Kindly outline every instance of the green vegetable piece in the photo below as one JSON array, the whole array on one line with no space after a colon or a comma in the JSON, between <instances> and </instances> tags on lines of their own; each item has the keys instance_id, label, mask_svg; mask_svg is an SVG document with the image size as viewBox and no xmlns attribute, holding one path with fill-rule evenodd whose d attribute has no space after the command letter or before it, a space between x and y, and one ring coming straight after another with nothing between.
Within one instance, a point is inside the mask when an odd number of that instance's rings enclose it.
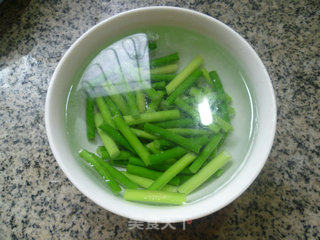
<instances>
[{"instance_id":1,"label":"green vegetable piece","mask_svg":"<svg viewBox=\"0 0 320 240\"><path fill-rule=\"evenodd\" d=\"M226 139L228 135L229 132L222 132L222 137L217 147L217 151L218 151Z\"/></svg>"},{"instance_id":2,"label":"green vegetable piece","mask_svg":"<svg viewBox=\"0 0 320 240\"><path fill-rule=\"evenodd\" d=\"M117 127L123 135L127 140L131 146L136 152L140 158L144 161L147 166L149 165L148 159L149 155L149 153L146 147L142 144L134 133L133 133L124 120L121 115L117 115L115 116L114 117L114 121Z\"/></svg>"},{"instance_id":3,"label":"green vegetable piece","mask_svg":"<svg viewBox=\"0 0 320 240\"><path fill-rule=\"evenodd\" d=\"M120 184L122 185L126 188L133 189L137 189L138 187L138 185L137 184L133 182L123 174L119 171L113 167L108 163L104 161L100 158L95 155L94 156L97 162L107 170L113 178L114 179Z\"/></svg>"},{"instance_id":4,"label":"green vegetable piece","mask_svg":"<svg viewBox=\"0 0 320 240\"><path fill-rule=\"evenodd\" d=\"M149 161L151 166L154 165L159 164L169 159L176 158L180 157L187 152L187 150L183 148L178 146L162 152L155 154L153 154L149 155Z\"/></svg>"},{"instance_id":5,"label":"green vegetable piece","mask_svg":"<svg viewBox=\"0 0 320 240\"><path fill-rule=\"evenodd\" d=\"M175 146L175 144L169 141L162 139L158 139L151 142L146 145L148 149L150 149L151 152L155 154L158 153L160 153L160 150L166 149L171 147L171 148ZM207 135L203 135L203 136L193 138L194 143L201 146L209 142L209 138Z\"/></svg>"},{"instance_id":6,"label":"green vegetable piece","mask_svg":"<svg viewBox=\"0 0 320 240\"><path fill-rule=\"evenodd\" d=\"M154 68L163 66L171 64L177 62L179 59L179 57L178 53L175 53L162 57L155 59L150 60L150 68Z\"/></svg>"},{"instance_id":7,"label":"green vegetable piece","mask_svg":"<svg viewBox=\"0 0 320 240\"><path fill-rule=\"evenodd\" d=\"M124 193L124 199L130 201L146 202L153 203L159 203L168 204L181 205L186 201L186 197L185 194L178 193L165 191L158 191L142 190L138 190L127 189Z\"/></svg>"},{"instance_id":8,"label":"green vegetable piece","mask_svg":"<svg viewBox=\"0 0 320 240\"><path fill-rule=\"evenodd\" d=\"M197 111L197 110L194 109L193 106L192 106L187 103L181 98L177 98L176 100L175 98L175 103L182 111L186 113L194 119L198 121L199 119L199 115Z\"/></svg>"},{"instance_id":9,"label":"green vegetable piece","mask_svg":"<svg viewBox=\"0 0 320 240\"><path fill-rule=\"evenodd\" d=\"M146 146L151 152L155 154L155 153L159 153L160 151L160 146L156 141L155 139L155 141L148 143Z\"/></svg>"},{"instance_id":10,"label":"green vegetable piece","mask_svg":"<svg viewBox=\"0 0 320 240\"><path fill-rule=\"evenodd\" d=\"M171 142L163 139L157 139L159 140L155 140L153 141L155 145L158 145L156 146L160 149L171 147L175 146L173 145L175 144Z\"/></svg>"},{"instance_id":11,"label":"green vegetable piece","mask_svg":"<svg viewBox=\"0 0 320 240\"><path fill-rule=\"evenodd\" d=\"M99 164L99 162L97 162L93 154L83 149L79 151L79 156L91 165L98 173L100 175L103 177L111 191L116 194L120 192L121 190L120 186L118 184L112 177L110 173Z\"/></svg>"},{"instance_id":12,"label":"green vegetable piece","mask_svg":"<svg viewBox=\"0 0 320 240\"><path fill-rule=\"evenodd\" d=\"M195 87L192 87L189 92L190 95L198 99L202 98L203 94L204 95L201 91L201 90Z\"/></svg>"},{"instance_id":13,"label":"green vegetable piece","mask_svg":"<svg viewBox=\"0 0 320 240\"><path fill-rule=\"evenodd\" d=\"M175 159L169 159L168 161L174 161L170 163L169 162L168 164L166 160L164 163L156 165L149 166L149 168L155 170L163 172L170 168L172 165L173 164L178 160ZM193 173L187 168L183 169L177 176L182 177L180 176L187 175L193 175Z\"/></svg>"},{"instance_id":14,"label":"green vegetable piece","mask_svg":"<svg viewBox=\"0 0 320 240\"><path fill-rule=\"evenodd\" d=\"M217 146L211 154L209 158L210 159L214 158L214 156L215 158L218 152L218 148ZM221 137L221 139L218 144L219 145L223 137Z\"/></svg>"},{"instance_id":15,"label":"green vegetable piece","mask_svg":"<svg viewBox=\"0 0 320 240\"><path fill-rule=\"evenodd\" d=\"M133 165L144 167L146 167L145 163L139 158L135 157L130 157L129 159L129 163Z\"/></svg>"},{"instance_id":16,"label":"green vegetable piece","mask_svg":"<svg viewBox=\"0 0 320 240\"><path fill-rule=\"evenodd\" d=\"M143 167L130 164L128 164L127 167L127 172L129 173L143 177L149 178L154 180L161 176L162 174L162 172L154 170L153 170ZM169 181L169 184L176 186L178 186L180 182L180 180L178 176L176 176Z\"/></svg>"},{"instance_id":17,"label":"green vegetable piece","mask_svg":"<svg viewBox=\"0 0 320 240\"><path fill-rule=\"evenodd\" d=\"M127 166L128 162L129 161L119 160L109 160L109 162L112 166L124 168Z\"/></svg>"},{"instance_id":18,"label":"green vegetable piece","mask_svg":"<svg viewBox=\"0 0 320 240\"><path fill-rule=\"evenodd\" d=\"M173 73L177 71L178 69L178 65L176 64L171 64L169 65L168 65L156 68L150 69L150 74L164 74Z\"/></svg>"},{"instance_id":19,"label":"green vegetable piece","mask_svg":"<svg viewBox=\"0 0 320 240\"><path fill-rule=\"evenodd\" d=\"M217 156L213 159L204 167L196 174L194 175L188 180L180 186L178 187L178 191L181 193L189 194L202 184L211 176L218 170L225 165L227 161L231 158L231 156L228 152L224 151Z\"/></svg>"},{"instance_id":20,"label":"green vegetable piece","mask_svg":"<svg viewBox=\"0 0 320 240\"><path fill-rule=\"evenodd\" d=\"M148 112L140 114L141 115L133 116L129 115L124 117L125 122L129 125L135 125L148 122L153 122L164 121L169 120L176 119L180 118L180 114L179 110L174 109L176 110L172 110L153 112Z\"/></svg>"},{"instance_id":21,"label":"green vegetable piece","mask_svg":"<svg viewBox=\"0 0 320 240\"><path fill-rule=\"evenodd\" d=\"M153 98L152 98L150 103L148 107L149 107L148 111L150 112L151 111L156 111L158 108L162 100L164 95L165 95L165 92L163 91L157 91Z\"/></svg>"},{"instance_id":22,"label":"green vegetable piece","mask_svg":"<svg viewBox=\"0 0 320 240\"><path fill-rule=\"evenodd\" d=\"M148 47L149 51L155 50L157 47L157 43L154 41L149 41L148 43Z\"/></svg>"},{"instance_id":23,"label":"green vegetable piece","mask_svg":"<svg viewBox=\"0 0 320 240\"><path fill-rule=\"evenodd\" d=\"M220 126L214 123L212 123L207 127L210 128L214 133L218 133L220 130Z\"/></svg>"},{"instance_id":24,"label":"green vegetable piece","mask_svg":"<svg viewBox=\"0 0 320 240\"><path fill-rule=\"evenodd\" d=\"M220 169L216 171L213 175L216 179L217 178L221 176L223 174L224 170L225 169Z\"/></svg>"},{"instance_id":25,"label":"green vegetable piece","mask_svg":"<svg viewBox=\"0 0 320 240\"><path fill-rule=\"evenodd\" d=\"M100 113L96 113L94 116L95 124L96 128L101 139L105 147L108 152L109 156L113 159L117 157L120 153L120 151L118 148L118 147L112 138L98 127L103 123L103 119L101 114Z\"/></svg>"},{"instance_id":26,"label":"green vegetable piece","mask_svg":"<svg viewBox=\"0 0 320 240\"><path fill-rule=\"evenodd\" d=\"M194 83L202 74L202 72L200 69L196 69L178 86L176 87L174 91L173 90L167 99L166 99L164 103L167 105L171 105L178 97L186 92Z\"/></svg>"},{"instance_id":27,"label":"green vegetable piece","mask_svg":"<svg viewBox=\"0 0 320 240\"><path fill-rule=\"evenodd\" d=\"M154 182L148 189L151 190L160 190L164 186L174 177L192 162L197 156L193 153L187 153L180 159L176 162L159 177Z\"/></svg>"},{"instance_id":28,"label":"green vegetable piece","mask_svg":"<svg viewBox=\"0 0 320 240\"><path fill-rule=\"evenodd\" d=\"M181 181L180 179L181 183L182 185L184 183L192 177L192 175L181 175L180 177Z\"/></svg>"},{"instance_id":29,"label":"green vegetable piece","mask_svg":"<svg viewBox=\"0 0 320 240\"><path fill-rule=\"evenodd\" d=\"M112 116L105 101L104 101L103 97L97 97L96 99L96 103L100 112L102 116L104 121L114 128L115 126L112 119Z\"/></svg>"},{"instance_id":30,"label":"green vegetable piece","mask_svg":"<svg viewBox=\"0 0 320 240\"><path fill-rule=\"evenodd\" d=\"M197 144L201 146L202 146L208 143L210 139L208 135L205 135L201 136L192 138L195 144Z\"/></svg>"},{"instance_id":31,"label":"green vegetable piece","mask_svg":"<svg viewBox=\"0 0 320 240\"><path fill-rule=\"evenodd\" d=\"M153 124L155 125L164 128L172 128L187 127L191 127L196 125L196 124L195 120L188 118L182 118L180 119L167 121L156 123Z\"/></svg>"},{"instance_id":32,"label":"green vegetable piece","mask_svg":"<svg viewBox=\"0 0 320 240\"><path fill-rule=\"evenodd\" d=\"M151 84L151 87L155 89L160 90L164 89L166 84L165 81L160 81L162 82L156 82Z\"/></svg>"},{"instance_id":33,"label":"green vegetable piece","mask_svg":"<svg viewBox=\"0 0 320 240\"><path fill-rule=\"evenodd\" d=\"M158 137L142 130L138 129L131 128L132 132L135 134L136 134L137 137L142 138L148 139L150 140L154 140L158 138Z\"/></svg>"},{"instance_id":34,"label":"green vegetable piece","mask_svg":"<svg viewBox=\"0 0 320 240\"><path fill-rule=\"evenodd\" d=\"M151 133L159 137L163 138L167 140L175 143L187 149L196 153L199 153L201 146L194 144L194 142L190 139L188 139L177 134L173 133L166 129L153 125L149 123L144 124L144 128L146 131Z\"/></svg>"},{"instance_id":35,"label":"green vegetable piece","mask_svg":"<svg viewBox=\"0 0 320 240\"><path fill-rule=\"evenodd\" d=\"M149 88L145 89L145 90L150 99L157 98L158 96L157 91L154 89L152 88Z\"/></svg>"},{"instance_id":36,"label":"green vegetable piece","mask_svg":"<svg viewBox=\"0 0 320 240\"><path fill-rule=\"evenodd\" d=\"M180 172L179 176L181 177L183 175L191 175L195 174L191 172L189 168L185 168Z\"/></svg>"},{"instance_id":37,"label":"green vegetable piece","mask_svg":"<svg viewBox=\"0 0 320 240\"><path fill-rule=\"evenodd\" d=\"M136 175L130 174L126 172L123 172L123 174L127 176L130 180L134 182L140 186L144 188L148 188L154 181L154 180L147 178L141 177ZM162 189L163 191L176 192L177 192L177 187L175 186L169 185L165 185Z\"/></svg>"},{"instance_id":38,"label":"green vegetable piece","mask_svg":"<svg viewBox=\"0 0 320 240\"><path fill-rule=\"evenodd\" d=\"M104 99L107 104L112 115L113 116L117 115L121 115L121 114L117 107L111 98L110 98L106 96Z\"/></svg>"},{"instance_id":39,"label":"green vegetable piece","mask_svg":"<svg viewBox=\"0 0 320 240\"><path fill-rule=\"evenodd\" d=\"M140 90L139 89L136 93L136 97L137 105L139 112L141 113L145 112L146 101L145 100L145 94Z\"/></svg>"},{"instance_id":40,"label":"green vegetable piece","mask_svg":"<svg viewBox=\"0 0 320 240\"><path fill-rule=\"evenodd\" d=\"M99 128L103 130L106 133L118 144L124 147L132 152L134 152L133 148L131 147L129 143L116 129L104 122L105 123L100 124Z\"/></svg>"},{"instance_id":41,"label":"green vegetable piece","mask_svg":"<svg viewBox=\"0 0 320 240\"><path fill-rule=\"evenodd\" d=\"M233 129L232 125L228 122L224 120L218 116L217 115L213 115L213 121L220 126L223 130L223 131L228 132L233 130Z\"/></svg>"},{"instance_id":42,"label":"green vegetable piece","mask_svg":"<svg viewBox=\"0 0 320 240\"><path fill-rule=\"evenodd\" d=\"M166 86L166 90L168 94L171 94L177 87L178 86L194 71L203 63L203 58L200 56L198 56L190 62L172 81Z\"/></svg>"},{"instance_id":43,"label":"green vegetable piece","mask_svg":"<svg viewBox=\"0 0 320 240\"><path fill-rule=\"evenodd\" d=\"M171 158L173 159L169 159L165 160L163 164L166 164L171 165L177 161L177 159Z\"/></svg>"},{"instance_id":44,"label":"green vegetable piece","mask_svg":"<svg viewBox=\"0 0 320 240\"><path fill-rule=\"evenodd\" d=\"M213 91L214 89L215 91L215 86L209 75L208 71L206 69L202 68L201 70L206 81Z\"/></svg>"},{"instance_id":45,"label":"green vegetable piece","mask_svg":"<svg viewBox=\"0 0 320 240\"><path fill-rule=\"evenodd\" d=\"M105 160L107 159L111 159L111 158L106 149L104 146L99 146L96 151L99 156L103 159ZM133 154L127 151L121 150L119 155L115 158L112 160L127 160L131 157L134 156Z\"/></svg>"},{"instance_id":46,"label":"green vegetable piece","mask_svg":"<svg viewBox=\"0 0 320 240\"><path fill-rule=\"evenodd\" d=\"M117 95L111 95L109 96L118 109L120 110L123 115L127 115L130 114L130 110L127 103L126 102L120 94L115 94Z\"/></svg>"},{"instance_id":47,"label":"green vegetable piece","mask_svg":"<svg viewBox=\"0 0 320 240\"><path fill-rule=\"evenodd\" d=\"M136 100L135 95L133 92L127 92L125 95L125 97L127 101L129 109L129 112L133 115L138 115L139 113L139 111Z\"/></svg>"},{"instance_id":48,"label":"green vegetable piece","mask_svg":"<svg viewBox=\"0 0 320 240\"><path fill-rule=\"evenodd\" d=\"M166 171L172 164L162 163L161 164L151 165L147 168L155 170L162 172Z\"/></svg>"},{"instance_id":49,"label":"green vegetable piece","mask_svg":"<svg viewBox=\"0 0 320 240\"><path fill-rule=\"evenodd\" d=\"M197 111L190 105L187 103L182 99L181 98L177 98L175 101L175 103L179 108L190 116L198 121L199 121L199 115ZM206 127L208 127L210 129L215 133L218 133L220 129L220 128L217 124L213 123Z\"/></svg>"},{"instance_id":50,"label":"green vegetable piece","mask_svg":"<svg viewBox=\"0 0 320 240\"><path fill-rule=\"evenodd\" d=\"M221 133L216 135L214 135L209 142L204 148L200 154L190 167L189 166L190 171L194 173L197 172L206 160L214 150L217 146L222 137Z\"/></svg>"},{"instance_id":51,"label":"green vegetable piece","mask_svg":"<svg viewBox=\"0 0 320 240\"><path fill-rule=\"evenodd\" d=\"M226 99L227 99L226 95L224 90L219 76L216 71L211 71L209 74L210 77L215 87L215 91L221 99L220 103L218 107L218 112L223 120L227 121L228 122L230 121L229 116Z\"/></svg>"},{"instance_id":52,"label":"green vegetable piece","mask_svg":"<svg viewBox=\"0 0 320 240\"><path fill-rule=\"evenodd\" d=\"M221 82L220 78L216 71L213 71L209 72L209 74L210 78L214 85L214 88L216 92L222 91L224 92L223 86Z\"/></svg>"},{"instance_id":53,"label":"green vegetable piece","mask_svg":"<svg viewBox=\"0 0 320 240\"><path fill-rule=\"evenodd\" d=\"M170 81L176 77L176 75L174 74L151 74L150 77L150 79L152 82L163 81L167 82Z\"/></svg>"}]
</instances>

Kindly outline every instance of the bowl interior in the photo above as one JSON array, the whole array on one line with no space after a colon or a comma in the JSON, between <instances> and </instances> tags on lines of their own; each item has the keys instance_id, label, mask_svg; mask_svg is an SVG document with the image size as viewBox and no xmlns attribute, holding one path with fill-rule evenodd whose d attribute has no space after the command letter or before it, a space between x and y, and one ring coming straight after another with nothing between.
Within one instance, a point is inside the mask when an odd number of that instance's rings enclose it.
<instances>
[{"instance_id":1,"label":"bowl interior","mask_svg":"<svg viewBox=\"0 0 320 240\"><path fill-rule=\"evenodd\" d=\"M238 35L222 23L206 16L192 11L174 8L146 8L125 13L101 23L81 37L69 50L58 65L49 88L46 109L46 124L50 144L57 160L69 179L86 195L98 204L111 211L124 216L145 221L171 222L200 217L217 210L230 202L244 191L258 174L264 163L271 147L273 138L275 121L275 105L273 92L268 75L258 57L249 45ZM82 147L94 152L97 144L88 142L86 137L84 118L76 118L77 114L84 116L84 105L83 98L77 96L76 83L88 63L101 47L128 33L144 31L150 27L159 25L179 28L169 28L158 27L160 37L168 31L176 31L178 36L184 39L184 44L169 45L172 49L176 49L181 55L180 66L184 66L191 60L183 56L186 44L195 55L200 54L204 56L205 68L217 70L222 80L226 91L233 99L232 105L236 110L236 114L232 122L234 130L227 140L224 148L233 155L232 163L220 178L211 180L189 196L184 206L158 206L127 202L120 197L114 196L95 173L83 165L77 156L77 151ZM70 99L67 110L69 115L66 126L65 113L67 99ZM211 40L214 47L207 48L207 37ZM204 36L195 40L192 36L197 33ZM166 43L160 41L159 45L167 48ZM188 33L182 30L179 34L180 28L192 31ZM269 127L269 132L265 131L265 127ZM200 47L191 48L195 44Z\"/></svg>"},{"instance_id":2,"label":"bowl interior","mask_svg":"<svg viewBox=\"0 0 320 240\"><path fill-rule=\"evenodd\" d=\"M241 68L237 62L221 45L206 37L202 36L195 32L176 27L155 26L151 27L140 28L132 31L127 35L138 33L145 33L154 34L158 37L157 44L159 49L165 49L158 55L169 54L175 51L179 52L180 58L179 65L181 69L189 63L193 58L199 54L204 57L204 67L209 70L215 69L219 73L226 91L233 99L232 105L236 110L236 114L232 121L234 130L228 137L223 148L230 152L234 157L230 163L226 165L224 174L217 179L213 179L202 186L196 191L188 196L188 204L215 192L229 181L243 165L252 143L254 136L256 124L256 116L254 95L248 86L245 77L245 73ZM68 135L68 139L74 158L79 160L80 165L87 167L78 156L78 152L82 147L95 153L96 147L103 144L98 139L94 142L89 142L86 137L85 106L85 97L84 93L81 89L82 85L79 77L84 69L80 69L73 82L69 95L67 104L66 127ZM104 185L103 181L98 177L94 177L92 180ZM122 38L122 36L116 39Z\"/></svg>"}]
</instances>

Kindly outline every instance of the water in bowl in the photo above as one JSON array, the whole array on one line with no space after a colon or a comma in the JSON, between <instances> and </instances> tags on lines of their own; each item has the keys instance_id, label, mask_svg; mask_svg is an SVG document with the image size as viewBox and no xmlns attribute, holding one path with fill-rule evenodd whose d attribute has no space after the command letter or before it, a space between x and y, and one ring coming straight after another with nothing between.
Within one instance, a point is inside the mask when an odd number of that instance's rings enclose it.
<instances>
[{"instance_id":1,"label":"water in bowl","mask_svg":"<svg viewBox=\"0 0 320 240\"><path fill-rule=\"evenodd\" d=\"M188 202L196 201L208 195L208 193L213 194L220 189L232 179L242 167L249 152L254 136L256 125L256 114L254 97L247 83L245 74L235 59L229 54L227 49L222 48L219 44L200 34L176 27L155 26L136 30L118 37L117 39L107 40L105 45L100 47L87 61L82 68L77 73L71 85L66 104L66 112L65 117L67 129L67 138L76 159L78 159L78 152L82 147L95 153L96 147L102 145L100 140L88 141L86 135L85 108L85 93L83 89L87 80L96 76L98 71L102 69L109 78L112 78L112 71L122 65L122 72L127 68L124 62L130 60L130 52L135 51L142 59L139 68L148 70L148 58L155 58L178 52L180 57L178 72L190 62L194 58L198 55L202 56L204 60L203 66L209 71L216 70L220 77L225 90L232 98L232 105L235 109L235 115L231 122L234 128L233 132L229 134L222 148L233 154L232 163L228 165L228 169L218 178L212 178L204 184L197 190L188 196ZM146 38L156 40L157 44L157 49L143 56ZM141 71L142 76L147 86L151 83L148 75L148 71ZM91 180L104 184L91 170ZM122 83L117 87L116 91L125 92L127 89ZM129 89L137 89L137 84L130 80ZM117 52L119 56L115 57L114 53L120 45L122 53ZM108 61L106 55L108 53L113 54L112 60ZM143 43L138 46L134 44L138 38ZM104 94L97 91L93 91L93 95ZM126 42L127 47L118 43ZM116 76L113 81L118 81ZM134 80L134 76L130 76Z\"/></svg>"}]
</instances>

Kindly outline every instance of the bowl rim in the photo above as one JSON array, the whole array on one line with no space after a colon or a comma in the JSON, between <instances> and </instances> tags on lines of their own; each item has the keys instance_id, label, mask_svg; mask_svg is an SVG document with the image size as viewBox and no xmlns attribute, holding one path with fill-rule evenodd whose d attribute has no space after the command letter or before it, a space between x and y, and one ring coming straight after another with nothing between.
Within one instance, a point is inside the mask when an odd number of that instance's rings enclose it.
<instances>
[{"instance_id":1,"label":"bowl rim","mask_svg":"<svg viewBox=\"0 0 320 240\"><path fill-rule=\"evenodd\" d=\"M124 217L140 221L164 223L171 223L200 218L215 212L221 209L229 204L241 195L252 183L260 173L270 153L273 143L276 131L277 113L276 100L271 80L267 71L262 61L258 55L248 42L239 34L227 25L212 17L196 11L184 8L164 6L154 6L150 7L144 7L122 12L104 20L92 27L83 34L73 43L60 60L53 74L48 88L45 105L45 125L50 147L57 162L64 173L76 188L83 194L98 205L107 210ZM173 211L175 207L169 208L165 207L161 208L165 211L171 208L171 215L167 216L163 215L159 216L152 216L149 214L136 214L133 210L137 205L131 206L129 201L125 207L128 207L129 211L114 206L116 205L106 205L96 197L89 194L87 190L79 184L69 171L65 168L62 160L63 156L57 146L56 141L53 136L53 129L51 127L50 106L50 102L54 95L53 90L54 86L56 83L58 74L65 63L67 58L80 42L84 40L89 35L101 26L117 18L134 13L142 13L146 11L152 11L154 10L158 10L167 11L165 10L181 11L188 14L202 18L208 21L219 25L230 32L242 42L255 58L262 71L264 74L267 81L266 83L271 90L270 103L271 108L270 117L271 125L270 134L264 151L260 157L261 160L255 171L237 191L227 193L227 200L218 202L215 206L210 206L210 196L200 200L193 204L185 206L189 208L193 206L193 208L188 210L188 216L181 216L182 211ZM141 205L142 208L138 207L136 211L141 210L150 210L148 205ZM198 208L194 206L198 204Z\"/></svg>"}]
</instances>

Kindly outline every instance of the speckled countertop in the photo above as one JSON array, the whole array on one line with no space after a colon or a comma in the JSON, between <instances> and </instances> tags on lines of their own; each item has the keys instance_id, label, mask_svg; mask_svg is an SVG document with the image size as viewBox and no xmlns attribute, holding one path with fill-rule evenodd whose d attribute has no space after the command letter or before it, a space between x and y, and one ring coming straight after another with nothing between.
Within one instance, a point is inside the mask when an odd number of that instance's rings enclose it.
<instances>
[{"instance_id":1,"label":"speckled countertop","mask_svg":"<svg viewBox=\"0 0 320 240\"><path fill-rule=\"evenodd\" d=\"M6 1L0 5L0 204L0 239L320 239L320 128L320 5L318 0L310 1L257 1L179 1L125 1L121 0L97 1L50 1L16 1L17 6L10 1ZM260 56L268 69L277 95L278 111L278 123L275 141L271 154L261 174L248 190L233 203L216 213L188 224L184 230L182 224L174 224L175 230L168 227L162 230L146 230L147 224L142 231L137 228L129 229L132 223L97 206L80 193L68 180L58 166L49 148L44 125L44 105L48 83L55 67L63 54L78 37L96 23L117 13L134 8L153 5L167 5L184 7L197 10L212 16L229 25L249 41Z\"/></svg>"}]
</instances>

